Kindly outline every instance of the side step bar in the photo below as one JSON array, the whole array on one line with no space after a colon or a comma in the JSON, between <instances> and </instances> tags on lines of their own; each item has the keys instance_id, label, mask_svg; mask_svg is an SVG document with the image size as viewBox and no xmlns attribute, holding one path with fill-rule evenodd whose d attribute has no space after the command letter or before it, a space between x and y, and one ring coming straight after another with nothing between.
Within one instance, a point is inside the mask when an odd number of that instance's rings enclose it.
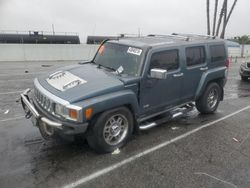
<instances>
[{"instance_id":1,"label":"side step bar","mask_svg":"<svg viewBox=\"0 0 250 188\"><path fill-rule=\"evenodd\" d=\"M179 112L175 113L169 116L164 117L155 121L156 122L148 122L139 126L139 129L142 130L146 130L154 127L167 121L171 119L174 119L178 117L183 115L183 112Z\"/></svg>"}]
</instances>

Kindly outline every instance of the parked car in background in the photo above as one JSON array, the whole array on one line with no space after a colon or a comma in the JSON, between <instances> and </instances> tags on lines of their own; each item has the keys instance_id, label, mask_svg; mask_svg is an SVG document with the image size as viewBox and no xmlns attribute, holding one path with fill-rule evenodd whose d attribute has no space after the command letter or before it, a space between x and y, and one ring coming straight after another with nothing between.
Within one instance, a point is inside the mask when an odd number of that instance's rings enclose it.
<instances>
[{"instance_id":1,"label":"parked car in background","mask_svg":"<svg viewBox=\"0 0 250 188\"><path fill-rule=\"evenodd\" d=\"M240 72L239 70L241 78L243 81L247 81L248 79L249 77L250 79L250 60L246 60L248 61L243 62L240 67Z\"/></svg>"},{"instance_id":2,"label":"parked car in background","mask_svg":"<svg viewBox=\"0 0 250 188\"><path fill-rule=\"evenodd\" d=\"M33 93L28 89L21 95L23 107L27 118L32 117L33 124L39 128L42 136L48 138L56 134L71 135L81 135L85 137L92 148L98 152L110 152L125 145L134 131L149 129L164 122L163 114L195 102L197 108L200 113L207 114L215 112L224 95L224 87L227 77L229 62L227 48L224 40L206 36L176 34L174 35L152 35L145 37L138 37L108 40L101 44L94 58L90 61L59 69L35 79Z\"/></svg>"}]
</instances>

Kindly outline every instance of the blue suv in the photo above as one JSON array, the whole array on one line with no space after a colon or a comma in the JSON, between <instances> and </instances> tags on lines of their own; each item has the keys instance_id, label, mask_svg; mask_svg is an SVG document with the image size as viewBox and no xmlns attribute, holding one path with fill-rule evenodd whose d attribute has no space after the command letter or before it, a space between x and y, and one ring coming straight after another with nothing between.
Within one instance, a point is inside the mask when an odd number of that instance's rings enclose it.
<instances>
[{"instance_id":1,"label":"blue suv","mask_svg":"<svg viewBox=\"0 0 250 188\"><path fill-rule=\"evenodd\" d=\"M112 151L125 145L134 131L149 129L164 122L163 114L174 110L179 107L195 102L198 111L203 114L207 114L215 112L224 94L223 88L226 82L229 63L226 44L224 40L206 36L175 34L173 35L150 35L146 37L120 38L116 40L107 40L102 43L91 61L81 63L59 69L35 79L33 89L28 89L21 94L22 104L27 118L31 118L34 125L38 127L43 137L47 139L59 135L81 136L87 139L88 143L95 151L103 153Z\"/></svg>"}]
</instances>

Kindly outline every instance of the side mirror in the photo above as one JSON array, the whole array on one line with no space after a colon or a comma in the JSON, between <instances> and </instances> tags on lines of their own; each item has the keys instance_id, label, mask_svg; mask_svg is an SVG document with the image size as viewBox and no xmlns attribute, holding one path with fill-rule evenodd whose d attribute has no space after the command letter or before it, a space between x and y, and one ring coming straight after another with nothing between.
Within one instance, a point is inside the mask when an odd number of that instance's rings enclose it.
<instances>
[{"instance_id":1,"label":"side mirror","mask_svg":"<svg viewBox=\"0 0 250 188\"><path fill-rule=\"evenodd\" d=\"M151 78L160 79L166 79L167 77L167 70L163 69L159 69L153 68L155 69L151 69L150 72L150 76Z\"/></svg>"}]
</instances>

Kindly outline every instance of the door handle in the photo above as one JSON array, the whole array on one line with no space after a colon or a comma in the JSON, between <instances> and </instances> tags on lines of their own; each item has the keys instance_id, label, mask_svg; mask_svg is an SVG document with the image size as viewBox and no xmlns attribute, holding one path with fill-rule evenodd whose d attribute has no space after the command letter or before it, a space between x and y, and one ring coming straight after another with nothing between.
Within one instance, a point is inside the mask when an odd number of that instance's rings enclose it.
<instances>
[{"instance_id":1,"label":"door handle","mask_svg":"<svg viewBox=\"0 0 250 188\"><path fill-rule=\"evenodd\" d=\"M203 67L199 69L202 71L208 70L208 67Z\"/></svg>"},{"instance_id":2,"label":"door handle","mask_svg":"<svg viewBox=\"0 0 250 188\"><path fill-rule=\"evenodd\" d=\"M185 74L181 73L177 73L179 74L173 74L173 77L177 78L175 77L181 77Z\"/></svg>"}]
</instances>

